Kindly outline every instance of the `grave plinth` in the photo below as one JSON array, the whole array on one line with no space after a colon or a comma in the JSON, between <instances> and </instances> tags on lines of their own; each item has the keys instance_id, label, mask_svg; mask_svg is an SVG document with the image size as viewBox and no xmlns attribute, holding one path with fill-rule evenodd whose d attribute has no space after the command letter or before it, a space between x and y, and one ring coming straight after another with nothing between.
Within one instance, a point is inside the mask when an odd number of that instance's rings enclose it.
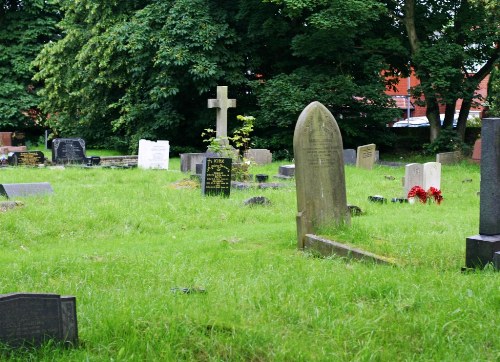
<instances>
[{"instance_id":1,"label":"grave plinth","mask_svg":"<svg viewBox=\"0 0 500 362\"><path fill-rule=\"evenodd\" d=\"M480 206L480 212L479 235L472 236L466 239L466 267L481 268L494 261L495 254L500 250L500 118L485 118L482 122L481 163Z\"/></svg>"}]
</instances>

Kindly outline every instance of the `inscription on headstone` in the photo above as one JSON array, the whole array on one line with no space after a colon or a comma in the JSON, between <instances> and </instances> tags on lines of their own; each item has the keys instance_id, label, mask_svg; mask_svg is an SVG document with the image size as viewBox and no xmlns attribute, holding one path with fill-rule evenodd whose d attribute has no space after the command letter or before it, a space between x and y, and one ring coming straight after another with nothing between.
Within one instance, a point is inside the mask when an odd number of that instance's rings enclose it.
<instances>
[{"instance_id":1,"label":"inscription on headstone","mask_svg":"<svg viewBox=\"0 0 500 362\"><path fill-rule=\"evenodd\" d=\"M60 164L75 163L85 163L85 141L80 138L57 138L52 141L52 162Z\"/></svg>"},{"instance_id":2,"label":"inscription on headstone","mask_svg":"<svg viewBox=\"0 0 500 362\"><path fill-rule=\"evenodd\" d=\"M44 154L40 151L27 151L25 152L13 152L11 156L10 155L8 159L10 164L14 166L37 166L44 163L45 159Z\"/></svg>"},{"instance_id":3,"label":"inscription on headstone","mask_svg":"<svg viewBox=\"0 0 500 362\"><path fill-rule=\"evenodd\" d=\"M211 157L203 159L202 182L202 193L205 195L219 195L227 197L230 197L231 181L231 177L232 159L228 158L209 158Z\"/></svg>"},{"instance_id":4,"label":"inscription on headstone","mask_svg":"<svg viewBox=\"0 0 500 362\"><path fill-rule=\"evenodd\" d=\"M69 296L68 297L51 294L14 293L0 295L0 342L15 346L25 343L30 343L39 344L50 339L76 344L78 337L76 309L76 298Z\"/></svg>"},{"instance_id":5,"label":"inscription on headstone","mask_svg":"<svg viewBox=\"0 0 500 362\"><path fill-rule=\"evenodd\" d=\"M312 233L319 227L327 225L350 224L350 213L347 206L343 156L343 149L342 140L339 128L333 116L325 106L318 102L313 102L306 107L299 116L295 129L293 143L295 163L295 174L298 212L297 217L298 248L304 248L305 235Z\"/></svg>"},{"instance_id":6,"label":"inscription on headstone","mask_svg":"<svg viewBox=\"0 0 500 362\"><path fill-rule=\"evenodd\" d=\"M376 156L376 145L374 144L369 144L367 145L359 146L357 149L356 167L362 168L370 170L372 169L375 162Z\"/></svg>"}]
</instances>

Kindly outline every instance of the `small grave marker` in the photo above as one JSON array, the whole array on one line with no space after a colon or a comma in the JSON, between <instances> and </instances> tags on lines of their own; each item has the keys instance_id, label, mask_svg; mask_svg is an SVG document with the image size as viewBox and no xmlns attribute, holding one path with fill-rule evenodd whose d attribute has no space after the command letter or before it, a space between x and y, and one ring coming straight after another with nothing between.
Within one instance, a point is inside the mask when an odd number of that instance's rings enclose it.
<instances>
[{"instance_id":1,"label":"small grave marker","mask_svg":"<svg viewBox=\"0 0 500 362\"><path fill-rule=\"evenodd\" d=\"M78 340L78 334L76 308L76 298L71 296L61 296L54 294L15 293L0 295L0 341L11 346L17 346L27 343L32 343L38 345L50 339L57 341L66 342L76 344Z\"/></svg>"},{"instance_id":2,"label":"small grave marker","mask_svg":"<svg viewBox=\"0 0 500 362\"><path fill-rule=\"evenodd\" d=\"M35 167L41 164L44 164L45 158L43 152L39 151L26 151L24 152L13 152L11 156L10 155L8 159L10 164L14 166L30 166Z\"/></svg>"},{"instance_id":3,"label":"small grave marker","mask_svg":"<svg viewBox=\"0 0 500 362\"><path fill-rule=\"evenodd\" d=\"M356 167L362 168L370 170L372 169L376 159L376 145L374 144L370 144L366 145L360 146L357 149Z\"/></svg>"},{"instance_id":4,"label":"small grave marker","mask_svg":"<svg viewBox=\"0 0 500 362\"><path fill-rule=\"evenodd\" d=\"M169 141L162 140L156 141L152 141L141 139L139 143L138 167L145 169L168 169L169 165L169 152L170 150Z\"/></svg>"},{"instance_id":5,"label":"small grave marker","mask_svg":"<svg viewBox=\"0 0 500 362\"><path fill-rule=\"evenodd\" d=\"M42 183L31 183L9 184L0 184L0 194L8 198L45 195L54 193L50 184L46 182Z\"/></svg>"},{"instance_id":6,"label":"small grave marker","mask_svg":"<svg viewBox=\"0 0 500 362\"><path fill-rule=\"evenodd\" d=\"M85 157L85 141L80 138L57 138L52 141L52 162L57 164L80 163L84 163Z\"/></svg>"},{"instance_id":7,"label":"small grave marker","mask_svg":"<svg viewBox=\"0 0 500 362\"><path fill-rule=\"evenodd\" d=\"M202 181L202 187L201 187L203 195L211 195L209 196L218 195L228 197L230 196L231 182L231 176L232 158L216 158L208 157L203 160Z\"/></svg>"}]
</instances>

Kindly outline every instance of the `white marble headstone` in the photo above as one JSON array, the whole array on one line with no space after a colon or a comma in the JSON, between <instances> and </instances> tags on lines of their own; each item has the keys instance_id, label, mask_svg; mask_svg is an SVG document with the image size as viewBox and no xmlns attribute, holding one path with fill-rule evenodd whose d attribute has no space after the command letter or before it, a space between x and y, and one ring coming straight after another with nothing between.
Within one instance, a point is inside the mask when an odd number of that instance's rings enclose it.
<instances>
[{"instance_id":1,"label":"white marble headstone","mask_svg":"<svg viewBox=\"0 0 500 362\"><path fill-rule=\"evenodd\" d=\"M405 169L404 184L404 188L405 198L412 187L417 186L423 187L423 165L418 163L406 164Z\"/></svg>"},{"instance_id":2,"label":"white marble headstone","mask_svg":"<svg viewBox=\"0 0 500 362\"><path fill-rule=\"evenodd\" d=\"M169 165L169 141L165 141L161 140L157 141L152 141L141 139L139 143L138 167L146 169L168 169Z\"/></svg>"},{"instance_id":3,"label":"white marble headstone","mask_svg":"<svg viewBox=\"0 0 500 362\"><path fill-rule=\"evenodd\" d=\"M423 183L422 187L427 191L430 187L434 187L440 190L441 172L441 164L437 162L428 162L423 165Z\"/></svg>"}]
</instances>

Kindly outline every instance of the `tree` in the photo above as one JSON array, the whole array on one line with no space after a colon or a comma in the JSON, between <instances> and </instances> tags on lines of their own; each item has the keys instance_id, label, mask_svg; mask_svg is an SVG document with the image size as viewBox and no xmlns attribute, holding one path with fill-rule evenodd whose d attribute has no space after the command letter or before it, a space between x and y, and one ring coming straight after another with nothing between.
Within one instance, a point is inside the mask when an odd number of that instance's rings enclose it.
<instances>
[{"instance_id":1,"label":"tree","mask_svg":"<svg viewBox=\"0 0 500 362\"><path fill-rule=\"evenodd\" d=\"M445 104L445 117L442 127L451 129L458 99L463 99L458 119L457 132L462 140L464 139L467 117L474 100L474 93L480 82L493 68L499 62L500 56L498 20L500 4L496 1L482 0L473 1L469 0L390 0L388 5L392 7L395 24L405 29L410 55L410 62L421 82L420 86L413 90L416 96L424 95L431 132L430 136L431 142L438 137L441 126L439 114L439 104Z\"/></svg>"},{"instance_id":2,"label":"tree","mask_svg":"<svg viewBox=\"0 0 500 362\"><path fill-rule=\"evenodd\" d=\"M28 1L14 0L5 0L0 2L0 127L16 130L29 128L40 124L43 117L38 108L39 98L35 92L44 84L32 81L34 73L31 63L36 57L43 45L55 38L58 34L55 25L59 17L57 7L53 1L35 0Z\"/></svg>"}]
</instances>

